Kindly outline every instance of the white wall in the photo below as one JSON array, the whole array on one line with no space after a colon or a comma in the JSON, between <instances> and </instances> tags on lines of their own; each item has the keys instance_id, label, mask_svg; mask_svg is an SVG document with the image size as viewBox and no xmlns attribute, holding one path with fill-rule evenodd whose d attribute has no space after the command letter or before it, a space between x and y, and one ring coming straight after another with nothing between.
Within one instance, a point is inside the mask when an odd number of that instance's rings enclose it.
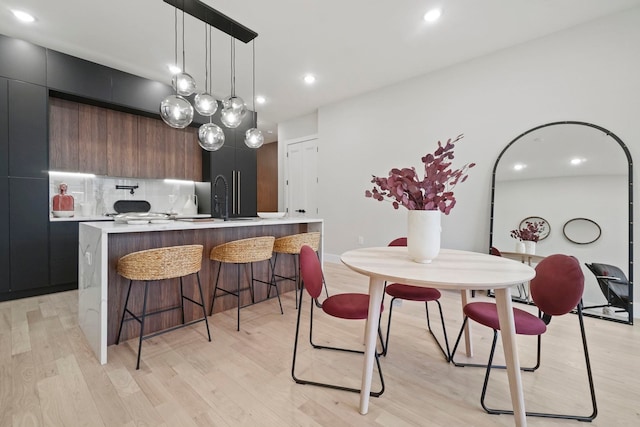
<instances>
[{"instance_id":1,"label":"white wall","mask_svg":"<svg viewBox=\"0 0 640 427\"><path fill-rule=\"evenodd\" d=\"M640 8L616 15L470 61L462 64L319 109L318 114L318 132L320 139L320 214L325 220L325 253L329 259L357 246L358 236L363 236L365 245L386 245L392 238L406 234L406 212L364 197L365 190L369 188L371 175L386 175L392 167L421 166L420 157L434 150L436 141L464 133L466 137L457 144L454 166L473 161L477 163L466 182L456 189L457 205L449 216L443 218L443 247L483 251L488 248L491 171L496 158L507 143L521 133L537 125L562 120L584 121L600 125L616 133L629 147L633 158L640 158L640 128L637 124L640 111L640 54ZM624 219L624 207L620 207L621 220Z\"/></svg>"}]
</instances>

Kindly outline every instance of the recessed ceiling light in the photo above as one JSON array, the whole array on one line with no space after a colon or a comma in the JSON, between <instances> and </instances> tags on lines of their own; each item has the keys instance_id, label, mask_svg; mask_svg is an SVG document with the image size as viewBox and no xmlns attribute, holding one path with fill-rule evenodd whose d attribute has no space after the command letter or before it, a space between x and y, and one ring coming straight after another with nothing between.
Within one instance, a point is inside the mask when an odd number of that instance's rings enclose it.
<instances>
[{"instance_id":1,"label":"recessed ceiling light","mask_svg":"<svg viewBox=\"0 0 640 427\"><path fill-rule=\"evenodd\" d=\"M174 75L179 73L182 71L181 68L175 65L171 64L170 64L167 66L172 75Z\"/></svg>"},{"instance_id":2,"label":"recessed ceiling light","mask_svg":"<svg viewBox=\"0 0 640 427\"><path fill-rule=\"evenodd\" d=\"M517 171L523 170L527 166L524 164L518 163L513 166L513 169Z\"/></svg>"},{"instance_id":3,"label":"recessed ceiling light","mask_svg":"<svg viewBox=\"0 0 640 427\"><path fill-rule=\"evenodd\" d=\"M441 10L439 9L432 9L425 14L423 18L426 22L432 23L436 21L440 18L441 14Z\"/></svg>"},{"instance_id":4,"label":"recessed ceiling light","mask_svg":"<svg viewBox=\"0 0 640 427\"><path fill-rule=\"evenodd\" d=\"M12 10L12 12L17 19L23 22L27 23L31 23L35 21L35 17L30 14L26 12L18 10Z\"/></svg>"},{"instance_id":5,"label":"recessed ceiling light","mask_svg":"<svg viewBox=\"0 0 640 427\"><path fill-rule=\"evenodd\" d=\"M304 78L305 83L309 84L313 84L316 80L316 78L315 76L311 74L306 74Z\"/></svg>"},{"instance_id":6,"label":"recessed ceiling light","mask_svg":"<svg viewBox=\"0 0 640 427\"><path fill-rule=\"evenodd\" d=\"M256 103L260 104L264 104L266 102L266 98L263 96L256 96Z\"/></svg>"},{"instance_id":7,"label":"recessed ceiling light","mask_svg":"<svg viewBox=\"0 0 640 427\"><path fill-rule=\"evenodd\" d=\"M574 158L569 162L573 165L580 165L582 163L586 161L586 159L582 158Z\"/></svg>"}]
</instances>

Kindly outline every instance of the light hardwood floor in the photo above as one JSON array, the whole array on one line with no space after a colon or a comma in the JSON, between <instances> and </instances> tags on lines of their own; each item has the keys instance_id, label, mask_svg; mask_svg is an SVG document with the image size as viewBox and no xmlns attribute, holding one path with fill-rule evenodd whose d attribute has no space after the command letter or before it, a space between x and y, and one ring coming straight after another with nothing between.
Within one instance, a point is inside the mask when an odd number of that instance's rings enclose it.
<instances>
[{"instance_id":1,"label":"light hardwood floor","mask_svg":"<svg viewBox=\"0 0 640 427\"><path fill-rule=\"evenodd\" d=\"M285 316L280 315L275 299L242 310L241 332L235 332L235 309L210 316L213 342L206 341L203 323L144 341L140 371L135 370L137 341L133 340L108 349L109 364L101 366L89 348L77 324L77 291L0 303L0 426L429 426L513 426L513 417L488 415L480 408L479 399L484 369L458 368L446 363L425 330L423 304L406 302L395 308L389 354L382 360L387 389L381 398L372 398L368 416L358 414L358 394L294 384L290 373L296 313L292 291L283 297ZM640 337L639 328L595 319L585 319L600 413L592 426L640 426ZM576 315L554 318L543 340L543 366L536 373L523 373L527 410L558 410L589 413L589 400ZM306 333L302 338L303 347L299 355L300 374L359 387L361 356L309 349ZM314 328L319 341L355 347L361 346L364 322L330 319L321 315ZM326 263L325 272L331 293L366 291L367 279L339 265ZM442 299L450 340L454 340L461 322L459 294L446 292ZM496 371L490 384L489 403L504 406L509 404L505 372ZM488 328L474 327L476 358L485 362L491 336ZM522 365L535 359L535 339L517 337ZM576 421L527 418L530 426L560 426L583 425ZM308 305L304 305L303 322L308 318ZM436 316L433 328L440 331Z\"/></svg>"}]
</instances>

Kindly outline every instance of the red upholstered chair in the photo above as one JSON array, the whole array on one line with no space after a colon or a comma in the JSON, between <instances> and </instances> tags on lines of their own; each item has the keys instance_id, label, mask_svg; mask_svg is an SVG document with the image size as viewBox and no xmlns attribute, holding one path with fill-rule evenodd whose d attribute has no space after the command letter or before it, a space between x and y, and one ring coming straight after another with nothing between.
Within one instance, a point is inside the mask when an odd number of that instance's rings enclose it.
<instances>
[{"instance_id":1,"label":"red upholstered chair","mask_svg":"<svg viewBox=\"0 0 640 427\"><path fill-rule=\"evenodd\" d=\"M336 318L349 319L368 319L369 294L346 293L329 296L320 303L318 299L322 293L323 277L321 266L317 254L311 247L304 245L300 251L300 273L304 290L300 291L292 367L292 376L296 383L306 384L359 393L361 390L338 385L307 380L298 377L295 372L301 316L304 291L311 297L310 306L309 341L313 348L335 350L363 354L363 351L318 345L313 342L313 331L314 307L320 308L325 313ZM378 397L384 392L385 387L378 354L376 351L375 357L381 385L380 391L370 393L371 396ZM382 342L382 335L379 328L378 335Z\"/></svg>"},{"instance_id":2,"label":"red upholstered chair","mask_svg":"<svg viewBox=\"0 0 640 427\"><path fill-rule=\"evenodd\" d=\"M439 301L441 294L437 289L396 283L385 286L385 293L392 297L391 303L389 307L389 312L387 329L385 343L384 343L382 355L386 356L388 348L391 320L393 308L393 302L397 299L412 301L425 302L426 317L428 330L431 335L442 352L446 360L449 361L450 357L449 345L441 305ZM446 349L441 344L431 329L428 305L430 301L435 301L438 305ZM407 237L394 239L388 246L407 246Z\"/></svg>"},{"instance_id":3,"label":"red upholstered chair","mask_svg":"<svg viewBox=\"0 0 640 427\"><path fill-rule=\"evenodd\" d=\"M502 256L501 252L495 247L491 246L493 247L490 247L490 254L496 256Z\"/></svg>"},{"instance_id":4,"label":"red upholstered chair","mask_svg":"<svg viewBox=\"0 0 640 427\"><path fill-rule=\"evenodd\" d=\"M591 368L588 351L582 311L582 296L584 288L584 277L578 261L573 257L565 255L556 254L547 257L536 266L536 277L530 281L530 289L533 300L539 311L537 316L517 308L513 309L516 334L538 336L537 366L524 370L536 370L540 365L540 355L541 335L546 332L553 316L562 316L577 308L578 320L582 341L588 380L592 403L592 413L588 415L570 415L534 412L527 412L526 416L532 416L552 418L573 419L583 421L591 421L597 416L597 408ZM492 365L497 339L497 331L500 330L496 304L488 302L471 302L464 307L465 319L452 354L452 362L466 322L469 318L494 330L493 341L489 358L486 371L481 397L481 405L489 414L513 414L513 411L489 408L484 402L491 370L497 367Z\"/></svg>"}]
</instances>

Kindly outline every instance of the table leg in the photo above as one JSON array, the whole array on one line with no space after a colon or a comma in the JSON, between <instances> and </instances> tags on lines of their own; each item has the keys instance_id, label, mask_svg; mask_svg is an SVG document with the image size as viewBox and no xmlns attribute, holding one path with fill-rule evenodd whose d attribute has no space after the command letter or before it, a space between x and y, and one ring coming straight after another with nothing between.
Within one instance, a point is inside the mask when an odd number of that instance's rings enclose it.
<instances>
[{"instance_id":1,"label":"table leg","mask_svg":"<svg viewBox=\"0 0 640 427\"><path fill-rule=\"evenodd\" d=\"M379 324L380 309L384 288L384 281L371 277L369 284L369 294L370 298L365 335L365 349L360 398L360 414L367 414L371 387L371 383L375 359L375 355L377 339L377 332Z\"/></svg>"},{"instance_id":2,"label":"table leg","mask_svg":"<svg viewBox=\"0 0 640 427\"><path fill-rule=\"evenodd\" d=\"M465 326L464 334L466 354L467 357L473 357L473 347L471 331L472 326L471 325L472 322L468 322ZM461 307L464 308L469 301L470 295L470 290L461 290ZM462 313L462 318L464 318L464 313Z\"/></svg>"},{"instance_id":3,"label":"table leg","mask_svg":"<svg viewBox=\"0 0 640 427\"><path fill-rule=\"evenodd\" d=\"M506 288L504 289L495 289L495 294L504 353L507 371L514 416L517 427L524 427L527 425L520 367L517 348L515 329L510 289Z\"/></svg>"}]
</instances>

